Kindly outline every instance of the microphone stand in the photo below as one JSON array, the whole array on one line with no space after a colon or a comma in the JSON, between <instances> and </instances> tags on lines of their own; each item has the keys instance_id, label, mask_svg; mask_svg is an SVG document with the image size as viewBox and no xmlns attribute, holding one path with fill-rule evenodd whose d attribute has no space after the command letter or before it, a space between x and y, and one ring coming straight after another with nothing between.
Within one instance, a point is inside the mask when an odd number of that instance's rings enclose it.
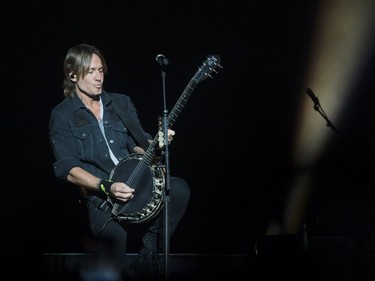
<instances>
[{"instance_id":1,"label":"microphone stand","mask_svg":"<svg viewBox=\"0 0 375 281\"><path fill-rule=\"evenodd\" d=\"M324 118L326 122L326 126L331 128L333 130L340 136L342 136L340 132L333 124L329 119L327 115L322 107L318 98L310 88L306 88L306 92L309 96L313 102L314 105L313 108L316 111ZM309 250L309 243L307 227L306 220L303 225L303 248L305 252Z\"/></svg>"},{"instance_id":2,"label":"microphone stand","mask_svg":"<svg viewBox=\"0 0 375 281\"><path fill-rule=\"evenodd\" d=\"M162 127L164 139L164 148L165 170L165 177L164 200L164 272L165 280L168 280L170 268L170 262L169 258L170 254L170 245L169 215L169 207L170 199L169 195L170 189L170 171L169 164L168 131L168 126L167 122L168 110L166 104L167 104L166 99L166 90L165 83L166 73L164 70L164 64L160 64L161 66L162 87L163 101L163 108Z\"/></svg>"},{"instance_id":3,"label":"microphone stand","mask_svg":"<svg viewBox=\"0 0 375 281\"><path fill-rule=\"evenodd\" d=\"M308 88L307 87L306 92L310 97L312 100L314 104L314 110L318 112L326 121L326 126L331 128L333 130L340 135L341 135L340 131L336 128L335 127L329 119L328 117L321 106L318 98L312 91L312 90Z\"/></svg>"}]
</instances>

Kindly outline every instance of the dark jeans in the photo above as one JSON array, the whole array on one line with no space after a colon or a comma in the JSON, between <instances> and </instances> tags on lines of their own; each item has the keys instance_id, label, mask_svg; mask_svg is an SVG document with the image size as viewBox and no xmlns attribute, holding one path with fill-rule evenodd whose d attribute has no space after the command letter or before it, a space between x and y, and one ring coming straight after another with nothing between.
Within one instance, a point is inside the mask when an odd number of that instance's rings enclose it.
<instances>
[{"instance_id":1,"label":"dark jeans","mask_svg":"<svg viewBox=\"0 0 375 281\"><path fill-rule=\"evenodd\" d=\"M88 201L87 204L90 228L93 236L98 242L98 246L96 251L111 255L116 260L121 261L125 258L127 238L128 238L127 225L117 221L109 214L99 209L92 203ZM190 197L190 189L186 181L177 177L170 177L170 189L169 196L170 200L169 205L169 231L171 237L175 231L178 224L185 213ZM154 252L160 251L163 240L164 214L162 209L157 216L151 220L140 224L143 224L144 230L142 237L143 246Z\"/></svg>"}]
</instances>

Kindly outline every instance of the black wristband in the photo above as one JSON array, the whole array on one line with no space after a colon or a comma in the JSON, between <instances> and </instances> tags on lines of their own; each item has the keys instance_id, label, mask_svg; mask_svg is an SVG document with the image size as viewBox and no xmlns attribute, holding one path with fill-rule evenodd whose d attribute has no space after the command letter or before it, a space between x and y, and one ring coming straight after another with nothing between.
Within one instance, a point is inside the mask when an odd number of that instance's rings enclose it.
<instances>
[{"instance_id":1,"label":"black wristband","mask_svg":"<svg viewBox=\"0 0 375 281\"><path fill-rule=\"evenodd\" d=\"M110 194L110 190L111 186L113 183L113 181L104 179L103 180L102 178L98 184L99 191L100 189L104 194L108 196Z\"/></svg>"}]
</instances>

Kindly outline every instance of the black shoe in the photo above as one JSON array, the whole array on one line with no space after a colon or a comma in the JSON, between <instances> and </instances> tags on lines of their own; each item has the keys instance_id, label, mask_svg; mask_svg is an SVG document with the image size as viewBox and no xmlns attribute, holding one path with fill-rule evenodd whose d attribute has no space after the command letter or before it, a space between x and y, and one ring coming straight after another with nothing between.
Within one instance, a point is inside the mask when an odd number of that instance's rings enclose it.
<instances>
[{"instance_id":1,"label":"black shoe","mask_svg":"<svg viewBox=\"0 0 375 281\"><path fill-rule=\"evenodd\" d=\"M158 257L157 253L151 251L147 248L143 247L137 255L132 261L129 266L127 274L133 280L159 280L160 276L158 261Z\"/></svg>"}]
</instances>

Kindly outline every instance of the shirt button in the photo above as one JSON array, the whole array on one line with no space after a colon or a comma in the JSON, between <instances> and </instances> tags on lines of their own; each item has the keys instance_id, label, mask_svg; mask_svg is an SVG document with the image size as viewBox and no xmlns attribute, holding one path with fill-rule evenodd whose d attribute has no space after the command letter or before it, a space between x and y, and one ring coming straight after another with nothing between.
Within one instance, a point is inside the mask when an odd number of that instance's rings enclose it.
<instances>
[{"instance_id":1,"label":"shirt button","mask_svg":"<svg viewBox=\"0 0 375 281\"><path fill-rule=\"evenodd\" d=\"M113 143L114 143L114 140L111 140L108 142Z\"/></svg>"}]
</instances>

